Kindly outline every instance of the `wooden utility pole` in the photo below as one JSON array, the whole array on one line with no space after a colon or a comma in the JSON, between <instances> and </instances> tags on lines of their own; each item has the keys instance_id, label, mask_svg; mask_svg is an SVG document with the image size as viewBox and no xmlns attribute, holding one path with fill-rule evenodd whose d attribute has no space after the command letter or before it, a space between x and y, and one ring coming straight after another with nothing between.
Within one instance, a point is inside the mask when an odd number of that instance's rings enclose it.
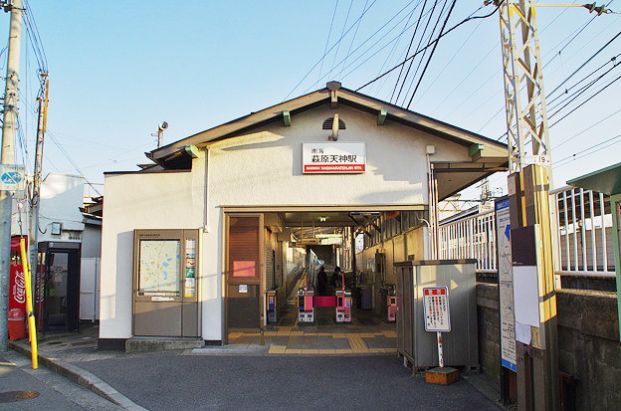
<instances>
[{"instance_id":1,"label":"wooden utility pole","mask_svg":"<svg viewBox=\"0 0 621 411\"><path fill-rule=\"evenodd\" d=\"M5 11L11 12L9 35L8 55L4 101L2 136L2 145L0 163L4 165L14 164L14 149L19 107L19 83L21 32L22 22L22 0L14 0L10 3L0 2ZM6 351L8 347L8 308L10 257L11 226L13 195L8 191L0 191L0 351Z\"/></svg>"},{"instance_id":2,"label":"wooden utility pole","mask_svg":"<svg viewBox=\"0 0 621 411\"><path fill-rule=\"evenodd\" d=\"M39 105L38 110L37 141L36 145L32 192L30 200L29 223L29 237L30 267L34 269L32 289L36 290L34 282L36 278L37 268L38 240L40 195L42 168L44 140L47 122L47 111L49 99L49 82L48 73L43 72L40 74L42 87L38 100Z\"/></svg>"}]
</instances>

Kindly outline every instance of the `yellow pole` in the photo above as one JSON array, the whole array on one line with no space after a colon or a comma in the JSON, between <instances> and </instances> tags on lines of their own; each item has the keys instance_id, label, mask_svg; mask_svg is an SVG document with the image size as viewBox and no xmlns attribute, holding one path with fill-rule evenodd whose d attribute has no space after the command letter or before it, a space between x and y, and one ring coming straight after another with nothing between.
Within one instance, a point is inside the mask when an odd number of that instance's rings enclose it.
<instances>
[{"instance_id":1,"label":"yellow pole","mask_svg":"<svg viewBox=\"0 0 621 411\"><path fill-rule=\"evenodd\" d=\"M26 286L26 305L28 320L29 336L31 348L32 366L33 370L38 368L38 351L36 333L36 327L33 307L31 273L26 250L25 239L21 237L20 242L21 257Z\"/></svg>"}]
</instances>

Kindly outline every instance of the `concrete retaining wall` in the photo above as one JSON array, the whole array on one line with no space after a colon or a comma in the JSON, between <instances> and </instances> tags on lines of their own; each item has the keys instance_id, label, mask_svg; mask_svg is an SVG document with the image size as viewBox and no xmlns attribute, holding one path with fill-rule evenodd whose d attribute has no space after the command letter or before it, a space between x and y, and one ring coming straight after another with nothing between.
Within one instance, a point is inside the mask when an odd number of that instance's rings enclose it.
<instances>
[{"instance_id":1,"label":"concrete retaining wall","mask_svg":"<svg viewBox=\"0 0 621 411\"><path fill-rule=\"evenodd\" d=\"M557 294L558 324L560 369L575 378L576 382L572 404L576 410L598 410L621 409L621 345L619 341L616 294L611 292L602 292L579 290L560 290ZM499 330L498 292L496 284L486 284L478 283L477 292L480 359L483 372L496 383L500 384Z\"/></svg>"}]
</instances>

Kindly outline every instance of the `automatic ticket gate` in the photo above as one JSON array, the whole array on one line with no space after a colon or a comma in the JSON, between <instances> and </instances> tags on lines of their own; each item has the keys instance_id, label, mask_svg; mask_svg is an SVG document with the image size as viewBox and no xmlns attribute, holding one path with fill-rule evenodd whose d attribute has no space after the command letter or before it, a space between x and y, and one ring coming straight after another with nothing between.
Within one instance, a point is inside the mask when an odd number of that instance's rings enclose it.
<instances>
[{"instance_id":1,"label":"automatic ticket gate","mask_svg":"<svg viewBox=\"0 0 621 411\"><path fill-rule=\"evenodd\" d=\"M200 324L200 309L198 297L198 288L199 230L134 230L133 317L133 335L141 336L197 337L201 335Z\"/></svg>"}]
</instances>

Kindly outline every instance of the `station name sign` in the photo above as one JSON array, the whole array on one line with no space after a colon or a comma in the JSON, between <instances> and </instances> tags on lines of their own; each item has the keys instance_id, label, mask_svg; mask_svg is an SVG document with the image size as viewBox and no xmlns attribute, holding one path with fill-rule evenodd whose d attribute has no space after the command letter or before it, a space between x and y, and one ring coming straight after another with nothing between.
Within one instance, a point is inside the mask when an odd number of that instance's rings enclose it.
<instances>
[{"instance_id":1,"label":"station name sign","mask_svg":"<svg viewBox=\"0 0 621 411\"><path fill-rule=\"evenodd\" d=\"M365 143L351 143L324 142L320 143L303 143L303 174L360 174L365 172L366 164Z\"/></svg>"}]
</instances>

